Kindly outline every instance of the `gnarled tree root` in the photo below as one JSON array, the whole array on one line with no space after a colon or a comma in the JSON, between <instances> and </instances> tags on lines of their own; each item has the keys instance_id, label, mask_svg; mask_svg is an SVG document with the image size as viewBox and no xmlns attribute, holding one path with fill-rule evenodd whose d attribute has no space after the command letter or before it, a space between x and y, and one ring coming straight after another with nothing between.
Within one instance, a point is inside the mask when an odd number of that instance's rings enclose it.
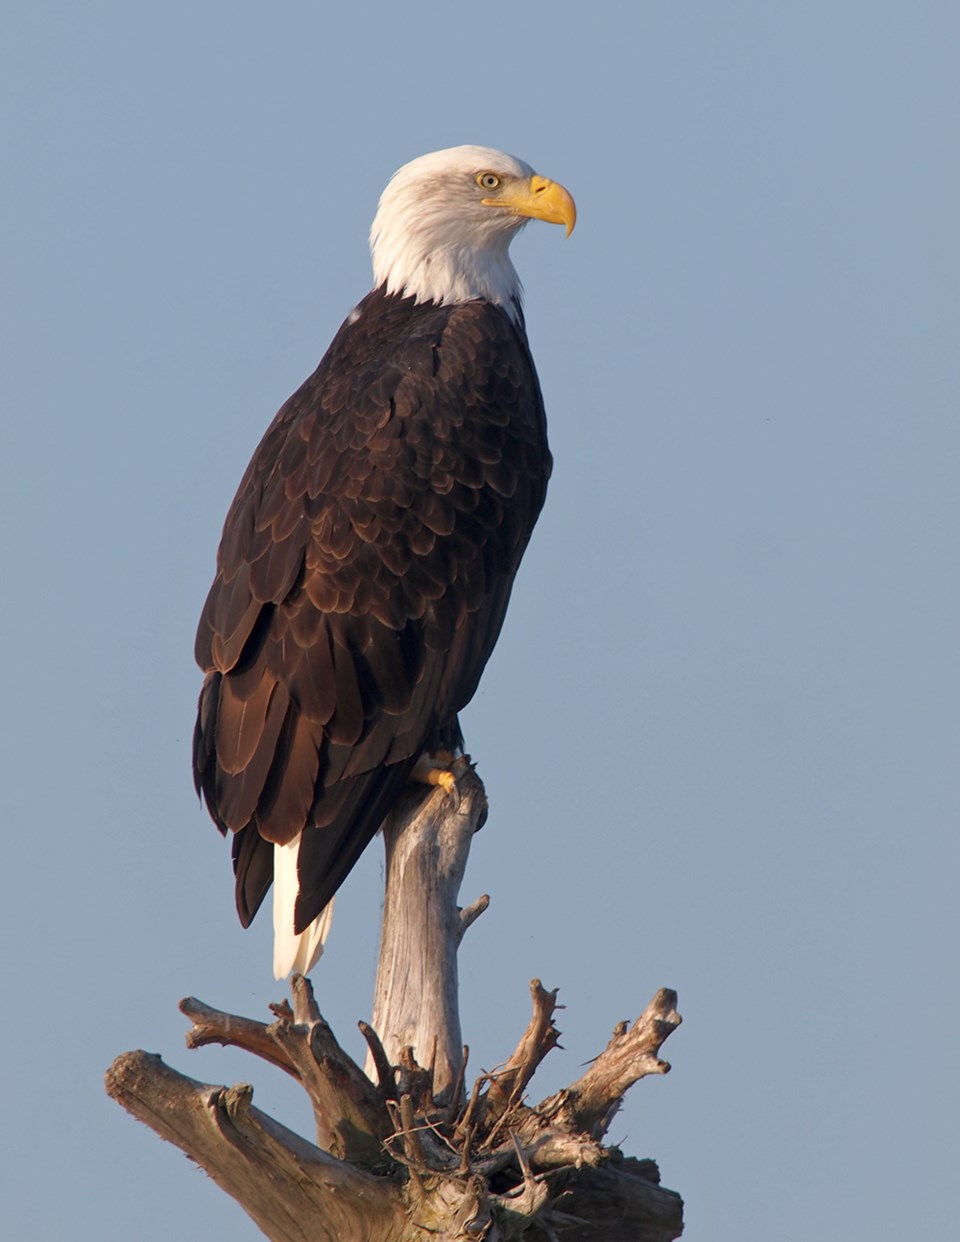
<instances>
[{"instance_id":1,"label":"gnarled tree root","mask_svg":"<svg viewBox=\"0 0 960 1242\"><path fill-rule=\"evenodd\" d=\"M419 1066L409 1046L392 1065L372 1029L365 1030L381 1081L375 1086L339 1045L317 1008L309 980L293 977L293 1002L272 1006L276 1020L267 1024L220 1012L189 998L180 1007L194 1024L186 1039L191 1048L214 1042L241 1047L298 1078L311 1100L317 1125L317 1144L308 1142L254 1108L249 1085L226 1088L202 1084L170 1069L157 1057L139 1051L119 1056L107 1074L107 1091L129 1111L201 1165L274 1242L425 1242L429 1239L562 1239L566 1242L669 1242L682 1232L682 1205L678 1195L660 1187L654 1162L624 1159L616 1149L605 1149L601 1142L626 1090L641 1077L670 1070L659 1057L660 1046L680 1022L674 993L661 989L632 1026L619 1025L607 1047L574 1084L532 1107L524 1098L533 1072L559 1039L553 1020L557 994L532 981L533 1015L514 1052L499 1070L480 1076L465 1098L460 1077L452 1092L444 1070L442 1087L433 1068Z\"/></svg>"}]
</instances>

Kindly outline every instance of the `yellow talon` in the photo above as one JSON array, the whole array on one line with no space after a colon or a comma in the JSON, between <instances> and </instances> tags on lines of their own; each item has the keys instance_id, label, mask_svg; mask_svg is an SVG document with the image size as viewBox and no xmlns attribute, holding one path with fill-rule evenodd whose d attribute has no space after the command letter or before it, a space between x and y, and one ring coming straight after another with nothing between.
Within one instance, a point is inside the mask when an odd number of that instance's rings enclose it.
<instances>
[{"instance_id":1,"label":"yellow talon","mask_svg":"<svg viewBox=\"0 0 960 1242\"><path fill-rule=\"evenodd\" d=\"M432 755L422 755L415 766L411 778L416 782L442 788L448 796L457 797L457 774L448 766L459 762L452 753L447 751Z\"/></svg>"},{"instance_id":2,"label":"yellow talon","mask_svg":"<svg viewBox=\"0 0 960 1242\"><path fill-rule=\"evenodd\" d=\"M457 786L456 778L451 770L439 769L433 769L428 772L427 777L428 783L437 785L443 788L448 795L452 795L455 793Z\"/></svg>"}]
</instances>

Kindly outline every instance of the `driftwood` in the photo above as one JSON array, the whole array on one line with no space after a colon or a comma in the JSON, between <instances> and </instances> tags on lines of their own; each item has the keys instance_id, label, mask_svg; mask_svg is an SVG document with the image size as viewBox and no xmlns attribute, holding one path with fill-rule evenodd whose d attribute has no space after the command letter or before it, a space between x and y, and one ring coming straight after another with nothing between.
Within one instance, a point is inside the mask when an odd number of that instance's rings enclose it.
<instances>
[{"instance_id":1,"label":"driftwood","mask_svg":"<svg viewBox=\"0 0 960 1242\"><path fill-rule=\"evenodd\" d=\"M490 899L484 894L463 911L456 905L472 838L486 819L486 799L482 784L468 763L462 759L455 798L435 795L424 803L414 792L384 824L387 876L372 1024L382 1041L389 1059L396 1063L403 1048L410 1047L422 1063L433 1067L435 1089L440 1096L452 1090L463 1061L458 1002L457 949L466 930L486 908Z\"/></svg>"},{"instance_id":2,"label":"driftwood","mask_svg":"<svg viewBox=\"0 0 960 1242\"><path fill-rule=\"evenodd\" d=\"M661 989L633 1025L619 1024L607 1046L572 1085L533 1106L526 1093L538 1064L557 1043L556 994L533 980L531 1020L510 1057L465 1090L467 1053L460 1040L455 952L465 930L486 906L486 897L461 911L455 903L472 837L487 813L482 785L466 761L458 774L458 795L412 796L387 825L387 892L373 1025L359 1024L369 1047L369 1078L341 1047L319 1011L308 979L294 975L291 1001L271 1006L275 1019L269 1024L221 1012L190 997L179 1006L192 1023L187 1047L216 1043L243 1048L297 1078L313 1103L316 1143L298 1136L253 1107L251 1086L208 1086L178 1073L152 1055L137 1051L120 1056L107 1073L107 1090L121 1105L200 1164L274 1242L425 1242L440 1239L561 1239L565 1242L670 1242L683 1230L680 1196L661 1187L654 1162L627 1158L601 1143L627 1089L644 1075L668 1072L659 1047L680 1022L674 992Z\"/></svg>"}]
</instances>

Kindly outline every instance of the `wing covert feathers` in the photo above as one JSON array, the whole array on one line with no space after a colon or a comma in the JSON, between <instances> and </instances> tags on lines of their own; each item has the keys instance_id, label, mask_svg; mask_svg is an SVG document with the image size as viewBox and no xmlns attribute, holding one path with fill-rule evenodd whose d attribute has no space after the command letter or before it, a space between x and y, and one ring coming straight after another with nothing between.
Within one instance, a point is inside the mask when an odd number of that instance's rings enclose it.
<instances>
[{"instance_id":1,"label":"wing covert feathers","mask_svg":"<svg viewBox=\"0 0 960 1242\"><path fill-rule=\"evenodd\" d=\"M246 926L278 872L276 860L294 850L299 860L295 925L300 932L322 911L394 803L417 758L439 732L456 728L455 715L471 698L500 631L515 573L544 499L550 467L541 397L523 331L498 308L480 301L445 308L375 292L369 295L340 331L317 370L280 410L251 460L226 519L213 583L199 623L195 655L205 673L194 741L194 778L219 829L233 831L238 913Z\"/></svg>"}]
</instances>

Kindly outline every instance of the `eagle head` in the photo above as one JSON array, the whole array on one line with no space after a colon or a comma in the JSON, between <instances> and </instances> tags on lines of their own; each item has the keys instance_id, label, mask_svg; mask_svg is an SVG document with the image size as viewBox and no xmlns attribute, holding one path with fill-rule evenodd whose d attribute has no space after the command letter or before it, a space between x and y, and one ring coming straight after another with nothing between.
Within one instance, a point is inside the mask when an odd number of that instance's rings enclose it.
<instances>
[{"instance_id":1,"label":"eagle head","mask_svg":"<svg viewBox=\"0 0 960 1242\"><path fill-rule=\"evenodd\" d=\"M384 287L387 293L444 304L483 299L510 308L519 306L521 285L508 253L511 240L531 218L564 225L569 236L577 217L573 199L562 185L538 175L527 163L495 149L463 145L419 157L397 170L382 194L370 237L375 287Z\"/></svg>"}]
</instances>

